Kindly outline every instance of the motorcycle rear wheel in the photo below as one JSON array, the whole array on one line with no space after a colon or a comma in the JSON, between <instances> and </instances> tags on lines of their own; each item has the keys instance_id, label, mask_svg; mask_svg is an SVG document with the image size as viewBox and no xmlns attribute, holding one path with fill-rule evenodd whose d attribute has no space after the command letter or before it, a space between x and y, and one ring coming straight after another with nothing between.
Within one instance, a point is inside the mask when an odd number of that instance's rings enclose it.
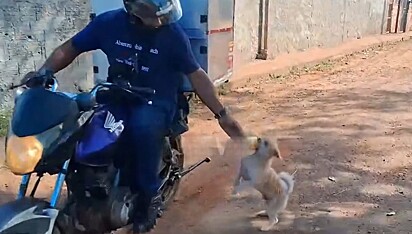
<instances>
[{"instance_id":1,"label":"motorcycle rear wheel","mask_svg":"<svg viewBox=\"0 0 412 234\"><path fill-rule=\"evenodd\" d=\"M184 168L184 156L181 139L181 135L170 141L171 144L174 157L176 157L176 162L174 166L176 171L178 172L182 172ZM177 179L172 182L167 186L166 186L162 192L162 198L164 206L163 209L165 210L172 202L179 188L180 183L180 179Z\"/></svg>"},{"instance_id":2,"label":"motorcycle rear wheel","mask_svg":"<svg viewBox=\"0 0 412 234\"><path fill-rule=\"evenodd\" d=\"M64 234L59 227L55 225L53 228L52 234Z\"/></svg>"}]
</instances>

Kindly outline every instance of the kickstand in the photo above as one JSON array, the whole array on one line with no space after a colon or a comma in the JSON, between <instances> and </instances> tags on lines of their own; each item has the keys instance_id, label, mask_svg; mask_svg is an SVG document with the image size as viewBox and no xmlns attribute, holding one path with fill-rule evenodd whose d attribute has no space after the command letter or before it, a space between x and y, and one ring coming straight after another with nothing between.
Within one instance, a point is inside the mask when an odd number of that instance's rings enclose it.
<instances>
[{"instance_id":1,"label":"kickstand","mask_svg":"<svg viewBox=\"0 0 412 234\"><path fill-rule=\"evenodd\" d=\"M208 163L211 162L211 159L208 157L203 160L191 166L185 170L180 173L179 174L179 178L181 178L194 170L204 163Z\"/></svg>"}]
</instances>

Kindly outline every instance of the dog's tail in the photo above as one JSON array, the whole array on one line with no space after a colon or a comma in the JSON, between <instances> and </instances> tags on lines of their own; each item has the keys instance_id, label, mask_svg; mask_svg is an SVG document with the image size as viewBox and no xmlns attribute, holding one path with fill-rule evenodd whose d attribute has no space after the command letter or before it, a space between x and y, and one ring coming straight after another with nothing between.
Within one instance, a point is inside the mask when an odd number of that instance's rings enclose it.
<instances>
[{"instance_id":1,"label":"dog's tail","mask_svg":"<svg viewBox=\"0 0 412 234\"><path fill-rule=\"evenodd\" d=\"M288 194L292 193L292 192L294 188L294 176L286 172L280 172L279 175L278 175L281 180L285 183L287 188L286 189L286 193Z\"/></svg>"}]
</instances>

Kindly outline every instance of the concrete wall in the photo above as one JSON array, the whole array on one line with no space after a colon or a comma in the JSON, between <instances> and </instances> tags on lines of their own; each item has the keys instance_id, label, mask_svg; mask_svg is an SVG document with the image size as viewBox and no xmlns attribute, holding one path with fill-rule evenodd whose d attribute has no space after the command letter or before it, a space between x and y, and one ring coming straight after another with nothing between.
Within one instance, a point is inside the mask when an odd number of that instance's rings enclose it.
<instances>
[{"instance_id":1,"label":"concrete wall","mask_svg":"<svg viewBox=\"0 0 412 234\"><path fill-rule=\"evenodd\" d=\"M235 30L234 41L234 69L239 66L255 59L258 48L258 42L259 34L258 36L259 18L259 0L235 0L235 19L234 26Z\"/></svg>"},{"instance_id":2,"label":"concrete wall","mask_svg":"<svg viewBox=\"0 0 412 234\"><path fill-rule=\"evenodd\" d=\"M90 6L89 1L85 0L15 0L0 0L0 108L11 105L11 92L5 92L6 86L12 83L18 83L22 76L28 72L39 68L53 49L73 35L87 24L89 20ZM60 87L65 90L75 90L75 85L86 86L91 85L93 80L91 55L83 55L69 67L58 74L60 82Z\"/></svg>"},{"instance_id":3,"label":"concrete wall","mask_svg":"<svg viewBox=\"0 0 412 234\"><path fill-rule=\"evenodd\" d=\"M407 17L408 21L407 22L406 30L408 31L412 31L412 4L410 4L409 7L409 9Z\"/></svg>"},{"instance_id":4,"label":"concrete wall","mask_svg":"<svg viewBox=\"0 0 412 234\"><path fill-rule=\"evenodd\" d=\"M9 92L5 92L6 85L19 80L27 72L38 68L55 47L73 35L89 22L90 0L0 0L0 108L10 104L11 97ZM385 0L269 0L268 58L273 60L278 54L300 51L315 47L329 47L334 46L350 38L355 38L373 34L380 34L386 23L385 13L387 10L385 6ZM255 59L258 48L259 30L259 0L236 0L235 7L235 53L234 64L235 68ZM58 75L63 90L74 90L75 82L82 86L90 86L93 81L91 56L83 56Z\"/></svg>"},{"instance_id":5,"label":"concrete wall","mask_svg":"<svg viewBox=\"0 0 412 234\"><path fill-rule=\"evenodd\" d=\"M331 47L337 45L350 38L359 38L367 35L380 34L385 27L386 21L385 15L386 13L385 0L271 0L269 4L268 54L268 59L273 59L279 54L297 51L303 51L309 48L318 47ZM257 51L259 7L259 0L236 0L235 25L235 46L238 57L234 66L240 66L242 63L254 60Z\"/></svg>"}]
</instances>

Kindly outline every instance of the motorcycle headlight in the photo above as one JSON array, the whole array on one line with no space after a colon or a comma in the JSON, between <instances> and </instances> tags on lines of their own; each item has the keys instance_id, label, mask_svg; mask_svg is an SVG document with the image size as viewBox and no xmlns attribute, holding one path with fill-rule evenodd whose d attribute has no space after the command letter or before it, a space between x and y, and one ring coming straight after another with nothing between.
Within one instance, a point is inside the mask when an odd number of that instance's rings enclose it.
<instances>
[{"instance_id":1,"label":"motorcycle headlight","mask_svg":"<svg viewBox=\"0 0 412 234\"><path fill-rule=\"evenodd\" d=\"M6 144L6 156L5 165L9 168L11 172L17 175L24 175L33 172L35 168L41 159L43 152L43 146L37 138L33 136L22 137L18 137L14 135L8 137Z\"/></svg>"}]
</instances>

